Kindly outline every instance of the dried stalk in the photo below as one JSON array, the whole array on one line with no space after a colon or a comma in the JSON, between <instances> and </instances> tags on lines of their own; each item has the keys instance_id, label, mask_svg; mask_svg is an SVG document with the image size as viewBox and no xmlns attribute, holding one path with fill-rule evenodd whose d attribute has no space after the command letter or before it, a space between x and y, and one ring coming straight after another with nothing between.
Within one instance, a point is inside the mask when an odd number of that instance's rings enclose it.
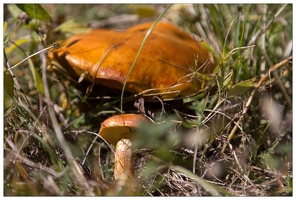
<instances>
[{"instance_id":1,"label":"dried stalk","mask_svg":"<svg viewBox=\"0 0 296 200\"><path fill-rule=\"evenodd\" d=\"M276 64L266 73L264 75L254 87L254 88L246 104L245 108L244 108L242 113L240 117L235 124L240 124L242 121L251 104L251 103L256 92L268 77L269 77L270 73L274 72L275 71L283 65L292 60L292 56L290 56L290 57ZM238 127L239 126L235 125L229 135L227 140L228 144L232 138ZM225 153L224 152L227 145L226 142L223 146L221 153Z\"/></svg>"}]
</instances>

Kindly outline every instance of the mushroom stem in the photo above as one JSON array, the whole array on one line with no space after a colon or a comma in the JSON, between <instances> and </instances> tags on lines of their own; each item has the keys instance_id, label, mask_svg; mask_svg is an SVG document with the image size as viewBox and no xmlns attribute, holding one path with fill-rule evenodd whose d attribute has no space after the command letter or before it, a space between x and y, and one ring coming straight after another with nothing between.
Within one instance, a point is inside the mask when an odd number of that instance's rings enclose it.
<instances>
[{"instance_id":1,"label":"mushroom stem","mask_svg":"<svg viewBox=\"0 0 296 200\"><path fill-rule=\"evenodd\" d=\"M115 157L114 176L115 180L119 187L120 186L127 187L130 182L133 178L134 172L134 167L133 156L131 147L132 143L129 139L122 139L117 143L116 148Z\"/></svg>"},{"instance_id":2,"label":"mushroom stem","mask_svg":"<svg viewBox=\"0 0 296 200\"><path fill-rule=\"evenodd\" d=\"M117 192L124 192L127 194L132 194L135 187L137 187L137 179L134 175L134 161L132 149L132 144L131 140L135 134L139 134L136 129L138 128L140 123L146 123L151 124L152 122L150 119L142 115L136 114L122 114L113 116L105 120L101 125L99 133L102 138L107 142L113 145L116 145L115 157L114 170L114 176L116 184L115 184Z\"/></svg>"}]
</instances>

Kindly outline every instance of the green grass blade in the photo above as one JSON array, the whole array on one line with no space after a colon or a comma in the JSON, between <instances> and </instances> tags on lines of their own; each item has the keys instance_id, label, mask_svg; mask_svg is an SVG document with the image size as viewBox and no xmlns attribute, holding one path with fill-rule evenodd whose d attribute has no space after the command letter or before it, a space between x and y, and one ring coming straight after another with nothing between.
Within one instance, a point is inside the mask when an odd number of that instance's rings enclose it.
<instances>
[{"instance_id":1,"label":"green grass blade","mask_svg":"<svg viewBox=\"0 0 296 200\"><path fill-rule=\"evenodd\" d=\"M157 23L169 9L172 5L171 3L161 14L155 21L147 32L144 38L138 51L134 60L130 69L128 73L122 89L121 96L120 108L121 112L123 111L122 106L123 100L123 96L127 81L132 71L139 56L147 39L155 26Z\"/></svg>"},{"instance_id":2,"label":"green grass blade","mask_svg":"<svg viewBox=\"0 0 296 200\"><path fill-rule=\"evenodd\" d=\"M33 59L28 59L29 66L30 70L31 70L35 85L39 93L43 96L44 96L44 88L41 75L40 74L37 70L32 60Z\"/></svg>"}]
</instances>

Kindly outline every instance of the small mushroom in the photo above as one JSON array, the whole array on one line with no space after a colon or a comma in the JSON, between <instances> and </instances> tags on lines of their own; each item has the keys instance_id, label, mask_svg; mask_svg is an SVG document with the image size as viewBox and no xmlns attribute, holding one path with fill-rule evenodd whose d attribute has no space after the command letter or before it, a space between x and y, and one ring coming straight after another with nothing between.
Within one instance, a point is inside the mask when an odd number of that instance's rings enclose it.
<instances>
[{"instance_id":1,"label":"small mushroom","mask_svg":"<svg viewBox=\"0 0 296 200\"><path fill-rule=\"evenodd\" d=\"M146 34L152 25L151 22L138 25L121 32L107 29L97 29L85 34L74 35L61 43L60 48L49 50L49 58L53 61L58 62L61 66L67 70L69 74L78 78L83 74L86 74L84 79L97 84L103 85L110 88L121 90L126 80L125 91L137 95L153 95L158 96L165 100L176 98L181 98L194 95L201 89L201 84L205 81L201 74L212 74L217 65L217 61L212 54L203 46L202 42L197 41L183 30L176 26L170 23L160 21L156 25L148 37L129 77L128 74Z\"/></svg>"},{"instance_id":2,"label":"small mushroom","mask_svg":"<svg viewBox=\"0 0 296 200\"><path fill-rule=\"evenodd\" d=\"M124 114L120 115L116 115L109 118L105 120L102 124L99 132L100 136L106 140L109 143L116 146L115 154L114 175L115 180L117 185L121 187L123 186L127 187L132 186L134 178L134 166L133 153L131 148L132 144L131 140L136 133L138 127L140 123L152 123L152 121L146 117L142 115L136 114Z\"/></svg>"}]
</instances>

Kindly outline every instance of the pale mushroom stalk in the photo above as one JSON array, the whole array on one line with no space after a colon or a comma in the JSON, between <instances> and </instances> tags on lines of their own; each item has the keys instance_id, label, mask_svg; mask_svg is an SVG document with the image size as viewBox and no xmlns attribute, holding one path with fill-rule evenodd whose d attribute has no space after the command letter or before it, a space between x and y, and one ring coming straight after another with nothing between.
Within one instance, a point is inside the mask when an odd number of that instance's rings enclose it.
<instances>
[{"instance_id":1,"label":"pale mushroom stalk","mask_svg":"<svg viewBox=\"0 0 296 200\"><path fill-rule=\"evenodd\" d=\"M115 157L114 172L114 176L116 183L120 186L124 186L133 179L134 175L134 158L131 146L132 144L131 140L127 139L122 139L117 143L116 148Z\"/></svg>"}]
</instances>

